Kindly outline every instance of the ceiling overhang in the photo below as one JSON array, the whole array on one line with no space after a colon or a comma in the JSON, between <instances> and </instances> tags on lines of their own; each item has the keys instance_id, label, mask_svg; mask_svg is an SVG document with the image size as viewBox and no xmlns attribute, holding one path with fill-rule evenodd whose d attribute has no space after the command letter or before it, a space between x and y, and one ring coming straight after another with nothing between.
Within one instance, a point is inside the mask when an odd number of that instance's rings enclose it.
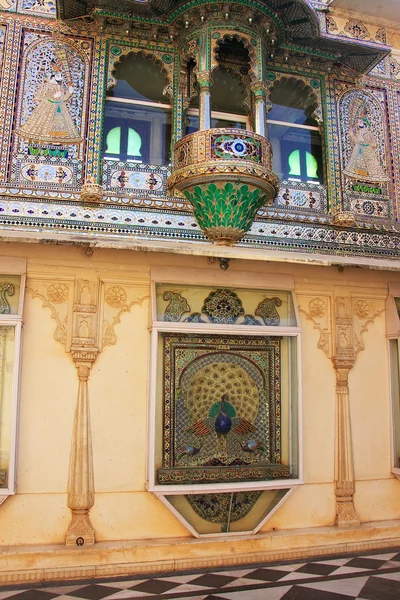
<instances>
[{"instance_id":1,"label":"ceiling overhang","mask_svg":"<svg viewBox=\"0 0 400 600\"><path fill-rule=\"evenodd\" d=\"M130 19L144 20L156 24L172 24L186 10L212 3L226 5L231 3L242 4L276 19L280 22L281 37L279 41L280 46L313 55L317 55L349 68L360 74L366 74L390 53L391 48L383 44L352 39L321 32L318 10L326 10L311 0L253 0L249 3L245 0L196 0L196 2L185 0L119 0L117 6L114 0L57 0L59 18L64 20L100 14Z\"/></svg>"}]
</instances>

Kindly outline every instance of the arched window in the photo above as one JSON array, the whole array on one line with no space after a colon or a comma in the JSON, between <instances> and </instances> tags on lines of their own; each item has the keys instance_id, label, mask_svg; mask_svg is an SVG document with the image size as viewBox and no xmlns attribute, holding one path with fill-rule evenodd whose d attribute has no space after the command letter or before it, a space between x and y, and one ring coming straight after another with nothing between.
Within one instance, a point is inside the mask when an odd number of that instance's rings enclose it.
<instances>
[{"instance_id":1,"label":"arched window","mask_svg":"<svg viewBox=\"0 0 400 600\"><path fill-rule=\"evenodd\" d=\"M136 55L129 55L121 60L115 72L116 86L107 93L105 113L104 134L104 158L136 163L143 163L153 165L164 165L170 163L171 129L171 110L168 97L164 93L166 81L161 69L148 57Z\"/></svg>"},{"instance_id":2,"label":"arched window","mask_svg":"<svg viewBox=\"0 0 400 600\"><path fill-rule=\"evenodd\" d=\"M250 68L248 51L241 41L234 39L225 39L219 43L217 54L218 66L212 73L210 91L211 101L211 128L229 128L248 129L248 107L246 110L246 95L243 88L249 86L248 75ZM199 126L199 100L197 92L193 97L186 113L185 135L197 131ZM198 87L195 82L195 91Z\"/></svg>"},{"instance_id":3,"label":"arched window","mask_svg":"<svg viewBox=\"0 0 400 600\"><path fill-rule=\"evenodd\" d=\"M273 106L267 116L268 124L268 136L271 142L273 150L273 170L281 179L311 183L323 184L323 164L321 138L317 121L312 116L315 106L315 97L310 87L306 86L302 81L291 78L282 78L273 88L270 96L270 100Z\"/></svg>"}]
</instances>

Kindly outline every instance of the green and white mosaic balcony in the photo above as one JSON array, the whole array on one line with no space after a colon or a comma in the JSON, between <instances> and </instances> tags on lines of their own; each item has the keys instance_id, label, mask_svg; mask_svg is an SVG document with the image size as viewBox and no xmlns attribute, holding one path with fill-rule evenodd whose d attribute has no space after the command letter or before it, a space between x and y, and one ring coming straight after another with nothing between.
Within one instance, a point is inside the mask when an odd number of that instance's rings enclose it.
<instances>
[{"instance_id":1,"label":"green and white mosaic balcony","mask_svg":"<svg viewBox=\"0 0 400 600\"><path fill-rule=\"evenodd\" d=\"M173 171L168 181L168 189L180 191L192 205L197 222L204 233L209 239L220 245L232 245L238 242L250 228L260 207L271 203L279 190L279 180L272 170L272 153L269 141L264 137L253 132L234 128L206 129L187 135L177 142L174 148L174 162Z\"/></svg>"}]
</instances>

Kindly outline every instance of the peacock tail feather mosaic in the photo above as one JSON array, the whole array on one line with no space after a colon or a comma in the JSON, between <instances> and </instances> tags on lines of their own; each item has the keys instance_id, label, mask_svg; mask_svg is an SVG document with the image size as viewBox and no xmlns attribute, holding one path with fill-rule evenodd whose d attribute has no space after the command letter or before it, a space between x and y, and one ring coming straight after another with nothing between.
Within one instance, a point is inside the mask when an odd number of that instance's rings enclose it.
<instances>
[{"instance_id":1,"label":"peacock tail feather mosaic","mask_svg":"<svg viewBox=\"0 0 400 600\"><path fill-rule=\"evenodd\" d=\"M265 195L258 189L251 186L227 182L229 183L217 185L213 183L196 185L193 190L184 190L184 195L194 208L194 214L202 230L207 234L209 238L219 242L228 240L230 244L240 240L251 225L257 211L266 201Z\"/></svg>"}]
</instances>

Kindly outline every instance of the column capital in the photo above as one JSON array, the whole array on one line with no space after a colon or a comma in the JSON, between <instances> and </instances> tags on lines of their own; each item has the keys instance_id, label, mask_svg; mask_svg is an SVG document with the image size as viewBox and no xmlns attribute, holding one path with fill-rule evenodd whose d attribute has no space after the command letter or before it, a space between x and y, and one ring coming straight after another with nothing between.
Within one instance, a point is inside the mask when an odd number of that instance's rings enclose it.
<instances>
[{"instance_id":1,"label":"column capital","mask_svg":"<svg viewBox=\"0 0 400 600\"><path fill-rule=\"evenodd\" d=\"M197 73L196 78L199 85L200 91L204 89L209 89L211 84L211 76L210 71L201 71Z\"/></svg>"},{"instance_id":2,"label":"column capital","mask_svg":"<svg viewBox=\"0 0 400 600\"><path fill-rule=\"evenodd\" d=\"M263 81L259 80L260 81L254 81L250 84L250 88L253 93L255 97L255 100L264 100L266 99L267 91L266 87Z\"/></svg>"}]
</instances>

